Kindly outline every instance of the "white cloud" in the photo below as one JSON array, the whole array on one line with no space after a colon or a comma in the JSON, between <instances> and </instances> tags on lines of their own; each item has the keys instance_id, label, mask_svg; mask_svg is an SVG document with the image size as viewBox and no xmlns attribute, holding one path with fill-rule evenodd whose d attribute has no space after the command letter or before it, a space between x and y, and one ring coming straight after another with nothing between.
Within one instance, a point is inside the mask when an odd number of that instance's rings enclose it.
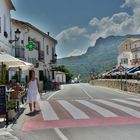
<instances>
[{"instance_id":1,"label":"white cloud","mask_svg":"<svg viewBox=\"0 0 140 140\"><path fill-rule=\"evenodd\" d=\"M86 34L86 29L84 28L80 28L76 26L69 28L65 30L64 30L57 35L56 38L58 41L59 42L63 42L61 43L71 40L75 40L77 36L81 36L82 34L82 37L85 32Z\"/></svg>"},{"instance_id":2,"label":"white cloud","mask_svg":"<svg viewBox=\"0 0 140 140\"><path fill-rule=\"evenodd\" d=\"M127 13L123 12L122 13L114 14L111 18L110 20L114 22L112 23L120 24L126 20L128 20L129 16L130 17Z\"/></svg>"},{"instance_id":3,"label":"white cloud","mask_svg":"<svg viewBox=\"0 0 140 140\"><path fill-rule=\"evenodd\" d=\"M122 5L120 6L123 8L127 6L128 7L132 7L134 10L134 12L137 7L138 9L140 5L140 1L138 0L125 0L125 3Z\"/></svg>"},{"instance_id":4,"label":"white cloud","mask_svg":"<svg viewBox=\"0 0 140 140\"><path fill-rule=\"evenodd\" d=\"M121 6L122 8L127 6L133 8L133 13L132 15L128 15L130 14L124 12L118 13L115 14L110 17L105 17L99 20L99 19L94 17L89 23L95 30L95 32L90 35L90 40L91 40L90 44L93 45L95 44L97 38L102 37L106 37L112 35L121 35L132 34L136 34L140 33L140 0L126 0L124 4Z\"/></svg>"},{"instance_id":5,"label":"white cloud","mask_svg":"<svg viewBox=\"0 0 140 140\"><path fill-rule=\"evenodd\" d=\"M71 56L76 56L80 55L84 53L83 50L79 49L73 49L75 50L71 50L73 51L69 53L68 56L68 57Z\"/></svg>"},{"instance_id":6,"label":"white cloud","mask_svg":"<svg viewBox=\"0 0 140 140\"><path fill-rule=\"evenodd\" d=\"M112 35L117 35L136 34L140 34L140 0L125 0L124 4L120 6L123 8L126 7L130 7L133 11L132 15L127 14L129 13L124 12L116 13L110 17L104 17L101 19L96 18L98 17L94 17L88 22L92 30L93 27L94 32L88 32L88 29L84 28L80 28L76 26L67 29L58 34L56 38L57 38L58 42L66 46L71 47L71 53L68 55L78 55L82 54L82 51L80 50L87 50L83 47L85 46L86 48L90 45L94 45L96 41L99 37L106 37ZM78 41L76 42L78 42L77 44L71 44L74 42ZM86 46L84 43L85 41L87 44ZM78 44L79 43L79 47L77 46ZM81 41L79 41L80 39L81 37Z\"/></svg>"}]
</instances>

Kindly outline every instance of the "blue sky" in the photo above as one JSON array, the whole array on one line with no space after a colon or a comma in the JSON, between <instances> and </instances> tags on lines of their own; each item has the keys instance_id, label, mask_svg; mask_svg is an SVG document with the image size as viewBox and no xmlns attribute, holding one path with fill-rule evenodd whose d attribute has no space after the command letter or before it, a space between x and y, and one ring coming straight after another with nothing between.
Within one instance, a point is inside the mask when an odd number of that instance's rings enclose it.
<instances>
[{"instance_id":1,"label":"blue sky","mask_svg":"<svg viewBox=\"0 0 140 140\"><path fill-rule=\"evenodd\" d=\"M57 39L58 41L57 49L57 53L59 58L75 55L79 55L86 52L87 48L95 44L97 38L102 37L106 37L110 35L119 35L132 34L139 33L140 29L139 17L140 17L140 0L12 0L16 8L16 12L12 12L12 17L21 20L29 22L34 25L41 29L42 31L47 32L49 31L51 36Z\"/></svg>"}]
</instances>

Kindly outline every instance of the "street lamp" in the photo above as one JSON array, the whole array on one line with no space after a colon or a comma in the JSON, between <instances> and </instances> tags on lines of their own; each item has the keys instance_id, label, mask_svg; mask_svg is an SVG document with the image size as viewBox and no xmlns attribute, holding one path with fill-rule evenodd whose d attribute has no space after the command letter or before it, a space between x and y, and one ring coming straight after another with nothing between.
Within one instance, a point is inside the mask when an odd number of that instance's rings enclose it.
<instances>
[{"instance_id":1,"label":"street lamp","mask_svg":"<svg viewBox=\"0 0 140 140\"><path fill-rule=\"evenodd\" d=\"M15 42L19 40L21 31L17 28L17 30L15 32L15 40L9 40L9 42L11 45L14 41Z\"/></svg>"},{"instance_id":2,"label":"street lamp","mask_svg":"<svg viewBox=\"0 0 140 140\"><path fill-rule=\"evenodd\" d=\"M57 59L57 54L55 52L54 56L54 60L56 63Z\"/></svg>"}]
</instances>

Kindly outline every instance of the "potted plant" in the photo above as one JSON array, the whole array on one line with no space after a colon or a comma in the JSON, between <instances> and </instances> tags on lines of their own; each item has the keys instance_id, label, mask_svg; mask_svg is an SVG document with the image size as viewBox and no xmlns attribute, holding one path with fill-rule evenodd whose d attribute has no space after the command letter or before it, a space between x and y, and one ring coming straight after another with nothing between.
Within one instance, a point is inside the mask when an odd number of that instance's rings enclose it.
<instances>
[{"instance_id":1,"label":"potted plant","mask_svg":"<svg viewBox=\"0 0 140 140\"><path fill-rule=\"evenodd\" d=\"M13 120L15 118L16 114L16 109L17 105L16 100L9 100L7 103L8 119L11 120Z\"/></svg>"}]
</instances>

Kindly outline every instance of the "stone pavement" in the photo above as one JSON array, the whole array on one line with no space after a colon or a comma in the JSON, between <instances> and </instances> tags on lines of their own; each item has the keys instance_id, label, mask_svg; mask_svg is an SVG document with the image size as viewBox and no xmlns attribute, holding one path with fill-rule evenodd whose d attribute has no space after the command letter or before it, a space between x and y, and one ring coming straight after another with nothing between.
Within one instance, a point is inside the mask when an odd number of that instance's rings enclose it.
<instances>
[{"instance_id":1,"label":"stone pavement","mask_svg":"<svg viewBox=\"0 0 140 140\"><path fill-rule=\"evenodd\" d=\"M15 124L18 119L21 114L22 116L22 114L26 108L25 109L26 104L20 106L21 108L19 112L18 112L16 116L17 120L11 121L13 122L9 121L9 123L8 127L6 127L6 123L2 117L0 120L0 140L19 140L19 138L14 135L14 130L12 128L14 124L14 122Z\"/></svg>"},{"instance_id":2,"label":"stone pavement","mask_svg":"<svg viewBox=\"0 0 140 140\"><path fill-rule=\"evenodd\" d=\"M1 129L0 130L0 140L20 140L20 139L13 135L12 132L13 130L10 128L3 128Z\"/></svg>"},{"instance_id":3,"label":"stone pavement","mask_svg":"<svg viewBox=\"0 0 140 140\"><path fill-rule=\"evenodd\" d=\"M6 129L6 127L5 123L3 119L0 119L0 140L22 140L20 139L25 140L32 140L37 139L31 134L33 133L26 133L20 130L22 130L23 123L24 125L25 114L29 112L29 109L27 104L23 104L20 110L20 111L17 116L17 120L9 123L8 127ZM53 92L53 91L49 92L40 94L43 96L41 96L42 100L46 99L47 97L54 93ZM51 137L53 137L54 134L51 132L50 131L52 130L48 131L48 135L50 133L52 133Z\"/></svg>"}]
</instances>

